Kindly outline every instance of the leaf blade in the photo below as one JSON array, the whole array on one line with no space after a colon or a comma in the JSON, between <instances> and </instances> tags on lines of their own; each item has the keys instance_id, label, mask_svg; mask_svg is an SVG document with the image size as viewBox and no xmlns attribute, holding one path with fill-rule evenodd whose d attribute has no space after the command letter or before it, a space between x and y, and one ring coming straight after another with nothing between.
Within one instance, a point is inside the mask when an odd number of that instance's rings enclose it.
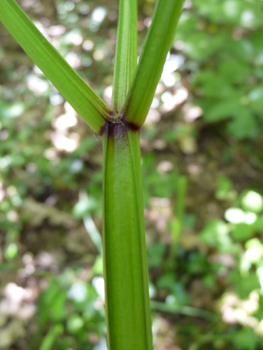
<instances>
[{"instance_id":1,"label":"leaf blade","mask_svg":"<svg viewBox=\"0 0 263 350\"><path fill-rule=\"evenodd\" d=\"M114 109L115 113L119 113L123 107L137 64L137 0L120 0L119 7L119 14L118 27L116 51L113 86L112 108Z\"/></svg>"},{"instance_id":2,"label":"leaf blade","mask_svg":"<svg viewBox=\"0 0 263 350\"><path fill-rule=\"evenodd\" d=\"M45 75L90 127L94 132L99 132L104 123L109 112L109 108L99 97L82 79L70 66L58 52L40 32L33 23L14 0L1 0L0 9L0 19L9 32L38 67L42 70Z\"/></svg>"},{"instance_id":3,"label":"leaf blade","mask_svg":"<svg viewBox=\"0 0 263 350\"><path fill-rule=\"evenodd\" d=\"M140 127L144 122L152 102L157 85L160 79L167 54L171 46L175 33L176 28L181 12L184 0L158 0L156 6L153 17L152 23L147 34L138 66L127 98L125 104L123 114L128 122L132 123Z\"/></svg>"}]
</instances>

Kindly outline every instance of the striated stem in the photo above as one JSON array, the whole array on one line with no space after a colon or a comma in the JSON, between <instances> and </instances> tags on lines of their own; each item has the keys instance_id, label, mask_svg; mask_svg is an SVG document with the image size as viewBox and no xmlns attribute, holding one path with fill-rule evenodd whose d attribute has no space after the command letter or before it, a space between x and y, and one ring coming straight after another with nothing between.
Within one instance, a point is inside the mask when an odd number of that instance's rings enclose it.
<instances>
[{"instance_id":1,"label":"striated stem","mask_svg":"<svg viewBox=\"0 0 263 350\"><path fill-rule=\"evenodd\" d=\"M142 186L140 158L139 132L132 130L120 119L108 121L103 134L104 166L104 216L103 239L104 269L106 304L106 311L108 335L108 350L152 350L151 319L148 286L148 274L145 235Z\"/></svg>"},{"instance_id":2,"label":"striated stem","mask_svg":"<svg viewBox=\"0 0 263 350\"><path fill-rule=\"evenodd\" d=\"M119 113L123 107L137 64L137 0L119 0L119 12L118 29L114 73L112 103L112 108L115 113Z\"/></svg>"}]
</instances>

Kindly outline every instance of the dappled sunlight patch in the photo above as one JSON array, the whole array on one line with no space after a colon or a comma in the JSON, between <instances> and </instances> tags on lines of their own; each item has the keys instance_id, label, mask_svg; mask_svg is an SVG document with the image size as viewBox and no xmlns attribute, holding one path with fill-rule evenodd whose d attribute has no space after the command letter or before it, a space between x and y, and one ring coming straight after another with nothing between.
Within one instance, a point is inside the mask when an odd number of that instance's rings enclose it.
<instances>
[{"instance_id":1,"label":"dappled sunlight patch","mask_svg":"<svg viewBox=\"0 0 263 350\"><path fill-rule=\"evenodd\" d=\"M3 141L7 139L9 135L7 131L5 130L1 130L0 133L0 140Z\"/></svg>"},{"instance_id":2,"label":"dappled sunlight patch","mask_svg":"<svg viewBox=\"0 0 263 350\"><path fill-rule=\"evenodd\" d=\"M258 335L262 337L263 335L263 320L261 320L255 327L255 331Z\"/></svg>"},{"instance_id":3,"label":"dappled sunlight patch","mask_svg":"<svg viewBox=\"0 0 263 350\"><path fill-rule=\"evenodd\" d=\"M90 24L89 25L89 29L94 32L98 31L99 28L101 24L105 18L107 14L107 9L103 7L99 6L92 11Z\"/></svg>"},{"instance_id":4,"label":"dappled sunlight patch","mask_svg":"<svg viewBox=\"0 0 263 350\"><path fill-rule=\"evenodd\" d=\"M34 303L36 297L34 291L30 288L23 288L14 283L8 283L5 287L3 293L4 297L0 303L0 314L4 317L13 317L24 322L32 318L36 311L36 307ZM21 331L25 327L25 323L21 323ZM1 339L0 344L1 346Z\"/></svg>"},{"instance_id":5,"label":"dappled sunlight patch","mask_svg":"<svg viewBox=\"0 0 263 350\"><path fill-rule=\"evenodd\" d=\"M159 105L159 100L155 97L154 96L151 106L151 108L157 108ZM148 119L148 116L147 117Z\"/></svg>"},{"instance_id":6,"label":"dappled sunlight patch","mask_svg":"<svg viewBox=\"0 0 263 350\"><path fill-rule=\"evenodd\" d=\"M225 16L229 18L236 18L240 14L241 8L241 7L237 0L227 0L229 1L225 1L224 5L223 3L223 8Z\"/></svg>"},{"instance_id":7,"label":"dappled sunlight patch","mask_svg":"<svg viewBox=\"0 0 263 350\"><path fill-rule=\"evenodd\" d=\"M175 73L176 70L181 67L184 62L184 58L182 55L178 54L179 55L172 54L168 54L166 62L164 66L163 71L161 78L161 80L165 85L167 87L173 87L175 84L180 82L180 75L177 73Z\"/></svg>"},{"instance_id":8,"label":"dappled sunlight patch","mask_svg":"<svg viewBox=\"0 0 263 350\"><path fill-rule=\"evenodd\" d=\"M32 293L31 291L21 287L14 283L10 283L5 287L4 292L5 297L6 297L12 301L16 304L20 304L23 300L27 300L32 298Z\"/></svg>"},{"instance_id":9,"label":"dappled sunlight patch","mask_svg":"<svg viewBox=\"0 0 263 350\"><path fill-rule=\"evenodd\" d=\"M248 211L250 211L256 213L262 212L263 208L263 200L262 196L258 193L250 190L251 191L247 191L241 198L241 204L244 209Z\"/></svg>"},{"instance_id":10,"label":"dappled sunlight patch","mask_svg":"<svg viewBox=\"0 0 263 350\"><path fill-rule=\"evenodd\" d=\"M45 38L49 40L50 39L48 34L47 31L47 30L42 23L38 21L34 21L33 23L42 34Z\"/></svg>"},{"instance_id":11,"label":"dappled sunlight patch","mask_svg":"<svg viewBox=\"0 0 263 350\"><path fill-rule=\"evenodd\" d=\"M186 88L182 87L176 89L174 94L171 92L167 91L162 94L161 99L163 103L161 107L161 111L163 112L167 112L184 102L187 99L188 95L188 91Z\"/></svg>"},{"instance_id":12,"label":"dappled sunlight patch","mask_svg":"<svg viewBox=\"0 0 263 350\"><path fill-rule=\"evenodd\" d=\"M104 278L101 276L95 276L92 281L92 285L96 290L99 296L96 300L94 304L94 308L97 310L103 309L105 306L105 285Z\"/></svg>"},{"instance_id":13,"label":"dappled sunlight patch","mask_svg":"<svg viewBox=\"0 0 263 350\"><path fill-rule=\"evenodd\" d=\"M263 267L259 267L257 270L258 278L259 276L259 280L261 287L262 292L263 290ZM261 253L260 257L262 255Z\"/></svg>"},{"instance_id":14,"label":"dappled sunlight patch","mask_svg":"<svg viewBox=\"0 0 263 350\"><path fill-rule=\"evenodd\" d=\"M94 47L94 42L88 39L84 41L82 45L83 49L86 51L91 51Z\"/></svg>"},{"instance_id":15,"label":"dappled sunlight patch","mask_svg":"<svg viewBox=\"0 0 263 350\"><path fill-rule=\"evenodd\" d=\"M36 257L35 262L37 267L43 270L52 270L55 272L55 259L54 255L48 252L42 251L44 252L40 252ZM33 261L32 257L28 254L26 254L23 260L26 266L31 265L32 265Z\"/></svg>"},{"instance_id":16,"label":"dappled sunlight patch","mask_svg":"<svg viewBox=\"0 0 263 350\"><path fill-rule=\"evenodd\" d=\"M44 151L44 155L47 159L52 160L57 160L58 158L58 156L55 149L51 148L48 148Z\"/></svg>"},{"instance_id":17,"label":"dappled sunlight patch","mask_svg":"<svg viewBox=\"0 0 263 350\"><path fill-rule=\"evenodd\" d=\"M253 12L248 10L244 11L243 10L241 17L241 21L244 26L248 26L248 27L254 24L254 21L255 17Z\"/></svg>"},{"instance_id":18,"label":"dappled sunlight patch","mask_svg":"<svg viewBox=\"0 0 263 350\"><path fill-rule=\"evenodd\" d=\"M76 150L78 146L79 142L79 135L75 133L72 133L67 137L58 133L52 133L51 135L51 139L55 147L60 151L65 151L69 153L70 153Z\"/></svg>"},{"instance_id":19,"label":"dappled sunlight patch","mask_svg":"<svg viewBox=\"0 0 263 350\"><path fill-rule=\"evenodd\" d=\"M16 207L20 207L23 202L23 201L19 193L17 188L16 187L11 185L12 186L8 186L6 190L7 195L10 197L11 201L15 208Z\"/></svg>"},{"instance_id":20,"label":"dappled sunlight patch","mask_svg":"<svg viewBox=\"0 0 263 350\"><path fill-rule=\"evenodd\" d=\"M5 192L3 186L3 184L0 180L0 203L4 198L5 196Z\"/></svg>"},{"instance_id":21,"label":"dappled sunlight patch","mask_svg":"<svg viewBox=\"0 0 263 350\"><path fill-rule=\"evenodd\" d=\"M155 139L157 140L153 141L152 146L153 144L153 148L155 148L157 150L163 150L165 149L167 144L166 143L163 139Z\"/></svg>"},{"instance_id":22,"label":"dappled sunlight patch","mask_svg":"<svg viewBox=\"0 0 263 350\"><path fill-rule=\"evenodd\" d=\"M78 302L82 302L86 299L87 295L87 291L85 283L79 281L74 283L73 283L69 291L68 292L68 298L72 299Z\"/></svg>"},{"instance_id":23,"label":"dappled sunlight patch","mask_svg":"<svg viewBox=\"0 0 263 350\"><path fill-rule=\"evenodd\" d=\"M19 102L15 102L11 104L8 104L10 105L5 107L7 108L3 108L2 112L2 116L5 118L16 118L22 116L25 110L25 105Z\"/></svg>"},{"instance_id":24,"label":"dappled sunlight patch","mask_svg":"<svg viewBox=\"0 0 263 350\"><path fill-rule=\"evenodd\" d=\"M232 268L236 267L236 261L232 254L215 254L214 255L213 254L209 260L209 261L213 263L218 263L222 265L223 267ZM225 274L228 272L223 268L219 270L221 274Z\"/></svg>"},{"instance_id":25,"label":"dappled sunlight patch","mask_svg":"<svg viewBox=\"0 0 263 350\"><path fill-rule=\"evenodd\" d=\"M55 119L52 122L52 126L61 131L63 130L67 130L67 129L72 127L76 125L77 123L77 118L75 115L71 114L63 114L61 115L60 115Z\"/></svg>"},{"instance_id":26,"label":"dappled sunlight patch","mask_svg":"<svg viewBox=\"0 0 263 350\"><path fill-rule=\"evenodd\" d=\"M64 106L66 114L76 115L76 112L72 106L66 101L65 100Z\"/></svg>"},{"instance_id":27,"label":"dappled sunlight patch","mask_svg":"<svg viewBox=\"0 0 263 350\"><path fill-rule=\"evenodd\" d=\"M104 89L103 96L104 101L106 102L109 107L111 105L111 101L113 89L113 86L111 85L109 86L108 86Z\"/></svg>"},{"instance_id":28,"label":"dappled sunlight patch","mask_svg":"<svg viewBox=\"0 0 263 350\"><path fill-rule=\"evenodd\" d=\"M76 69L80 67L81 65L81 60L78 54L74 52L68 52L65 57L66 61L70 64L71 67Z\"/></svg>"},{"instance_id":29,"label":"dappled sunlight patch","mask_svg":"<svg viewBox=\"0 0 263 350\"><path fill-rule=\"evenodd\" d=\"M40 96L46 93L50 87L50 83L46 80L44 80L34 75L29 75L27 78L27 82L29 89L35 93L35 94Z\"/></svg>"},{"instance_id":30,"label":"dappled sunlight patch","mask_svg":"<svg viewBox=\"0 0 263 350\"><path fill-rule=\"evenodd\" d=\"M153 321L152 329L154 338L155 349L158 350L183 350L182 348L175 344L175 339L177 335L177 333L176 328L171 328L171 324L167 318L160 316L156 316Z\"/></svg>"},{"instance_id":31,"label":"dappled sunlight patch","mask_svg":"<svg viewBox=\"0 0 263 350\"><path fill-rule=\"evenodd\" d=\"M224 294L221 300L221 312L223 321L228 324L239 324L243 326L249 327L258 333L257 330L260 325L260 320L253 316L259 308L259 297L258 292L252 291L249 295L248 299L244 300L240 299L235 293L229 292Z\"/></svg>"},{"instance_id":32,"label":"dappled sunlight patch","mask_svg":"<svg viewBox=\"0 0 263 350\"><path fill-rule=\"evenodd\" d=\"M173 166L172 162L168 161L161 161L158 165L157 169L160 174L163 174L169 172L173 170Z\"/></svg>"},{"instance_id":33,"label":"dappled sunlight patch","mask_svg":"<svg viewBox=\"0 0 263 350\"><path fill-rule=\"evenodd\" d=\"M191 123L195 121L197 119L202 116L203 112L202 108L201 108L198 106L192 106L185 111L184 118L187 123Z\"/></svg>"},{"instance_id":34,"label":"dappled sunlight patch","mask_svg":"<svg viewBox=\"0 0 263 350\"><path fill-rule=\"evenodd\" d=\"M64 98L62 97L58 91L53 91L49 96L50 103L53 105L59 105L63 103L64 102Z\"/></svg>"},{"instance_id":35,"label":"dappled sunlight patch","mask_svg":"<svg viewBox=\"0 0 263 350\"><path fill-rule=\"evenodd\" d=\"M152 221L158 231L162 232L163 234L166 232L167 224L168 220L172 218L171 205L171 201L167 198L163 198L154 197L150 198L149 210L147 210L146 215L148 219Z\"/></svg>"},{"instance_id":36,"label":"dappled sunlight patch","mask_svg":"<svg viewBox=\"0 0 263 350\"><path fill-rule=\"evenodd\" d=\"M195 176L196 176L202 173L203 172L203 168L197 163L191 162L192 163L188 164L187 169L189 174Z\"/></svg>"},{"instance_id":37,"label":"dappled sunlight patch","mask_svg":"<svg viewBox=\"0 0 263 350\"><path fill-rule=\"evenodd\" d=\"M150 108L149 112L146 119L144 126L145 128L153 126L159 122L161 118L161 114L158 110L154 108Z\"/></svg>"},{"instance_id":38,"label":"dappled sunlight patch","mask_svg":"<svg viewBox=\"0 0 263 350\"><path fill-rule=\"evenodd\" d=\"M237 224L242 223L246 221L246 214L242 209L238 208L230 208L226 210L225 215L225 219L231 223L233 224Z\"/></svg>"},{"instance_id":39,"label":"dappled sunlight patch","mask_svg":"<svg viewBox=\"0 0 263 350\"><path fill-rule=\"evenodd\" d=\"M259 261L262 256L263 258L263 245L259 240L258 238L255 238L248 240L245 245L246 250L245 253L245 259L252 263L255 263Z\"/></svg>"},{"instance_id":40,"label":"dappled sunlight patch","mask_svg":"<svg viewBox=\"0 0 263 350\"><path fill-rule=\"evenodd\" d=\"M199 234L200 239L209 246L217 248L219 252L226 253L233 251L233 245L231 239L229 235L229 231L230 231L229 227L226 223L221 220L212 220L208 222L207 223L203 229Z\"/></svg>"},{"instance_id":41,"label":"dappled sunlight patch","mask_svg":"<svg viewBox=\"0 0 263 350\"><path fill-rule=\"evenodd\" d=\"M104 300L105 298L105 289L104 278L100 276L97 276L93 278L92 283L92 284L95 288L99 296Z\"/></svg>"},{"instance_id":42,"label":"dappled sunlight patch","mask_svg":"<svg viewBox=\"0 0 263 350\"><path fill-rule=\"evenodd\" d=\"M104 51L99 49L97 50L95 50L93 54L93 57L96 61L100 61L104 59Z\"/></svg>"},{"instance_id":43,"label":"dappled sunlight patch","mask_svg":"<svg viewBox=\"0 0 263 350\"><path fill-rule=\"evenodd\" d=\"M59 152L63 150L69 153L75 151L78 146L80 138L79 134L74 132L70 132L67 130L77 125L78 122L75 110L66 102L64 104L65 114L61 114L52 121L52 125L56 130L50 133L50 137L54 145ZM56 154L51 154L53 149L45 150L50 153L47 154L47 158L56 158Z\"/></svg>"},{"instance_id":44,"label":"dappled sunlight patch","mask_svg":"<svg viewBox=\"0 0 263 350\"><path fill-rule=\"evenodd\" d=\"M76 28L73 29L65 34L63 37L62 44L72 45L76 46L80 46L82 44L83 40L83 38L80 29Z\"/></svg>"},{"instance_id":45,"label":"dappled sunlight patch","mask_svg":"<svg viewBox=\"0 0 263 350\"><path fill-rule=\"evenodd\" d=\"M52 26L51 26L46 29L48 34L52 37L55 36L59 36L63 35L66 31L66 27L63 25L54 25Z\"/></svg>"},{"instance_id":46,"label":"dappled sunlight patch","mask_svg":"<svg viewBox=\"0 0 263 350\"><path fill-rule=\"evenodd\" d=\"M106 350L108 349L107 346L106 338L103 338L99 341L96 342L98 343L94 346L93 350Z\"/></svg>"}]
</instances>

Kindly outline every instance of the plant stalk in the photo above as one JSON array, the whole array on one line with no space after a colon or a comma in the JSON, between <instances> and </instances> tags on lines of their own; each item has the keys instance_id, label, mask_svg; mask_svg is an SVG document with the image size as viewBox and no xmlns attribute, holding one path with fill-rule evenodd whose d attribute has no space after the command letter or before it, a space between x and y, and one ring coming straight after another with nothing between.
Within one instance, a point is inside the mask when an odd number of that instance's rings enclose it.
<instances>
[{"instance_id":1,"label":"plant stalk","mask_svg":"<svg viewBox=\"0 0 263 350\"><path fill-rule=\"evenodd\" d=\"M103 243L105 288L108 350L153 350L152 343L151 320L149 297L147 260L145 236L142 183L140 157L139 132L131 130L125 122L120 119L106 123L103 135L104 167L104 204Z\"/></svg>"}]
</instances>

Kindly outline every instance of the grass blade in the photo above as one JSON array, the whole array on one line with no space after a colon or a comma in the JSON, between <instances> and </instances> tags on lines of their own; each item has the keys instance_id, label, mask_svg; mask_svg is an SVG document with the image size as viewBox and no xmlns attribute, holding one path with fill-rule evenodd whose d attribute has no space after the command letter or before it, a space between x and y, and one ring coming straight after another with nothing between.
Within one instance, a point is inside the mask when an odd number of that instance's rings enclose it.
<instances>
[{"instance_id":1,"label":"grass blade","mask_svg":"<svg viewBox=\"0 0 263 350\"><path fill-rule=\"evenodd\" d=\"M189 306L182 305L178 305L170 304L162 302L155 301L151 301L151 306L152 310L162 312L177 314L181 314L186 316L203 318L204 319L211 320L215 321L217 319L217 315L209 311Z\"/></svg>"},{"instance_id":2,"label":"grass blade","mask_svg":"<svg viewBox=\"0 0 263 350\"><path fill-rule=\"evenodd\" d=\"M158 83L160 79L167 54L171 46L175 33L176 28L181 12L184 0L158 0L154 13L152 22L145 41L140 59L130 91L125 105L123 113L127 121L140 127L144 122L148 113Z\"/></svg>"},{"instance_id":3,"label":"grass blade","mask_svg":"<svg viewBox=\"0 0 263 350\"><path fill-rule=\"evenodd\" d=\"M63 332L63 326L60 324L56 324L56 325L52 327L44 338L41 345L40 346L39 350L51 350L56 340Z\"/></svg>"},{"instance_id":4,"label":"grass blade","mask_svg":"<svg viewBox=\"0 0 263 350\"><path fill-rule=\"evenodd\" d=\"M99 253L102 254L102 242L100 234L96 227L94 222L90 214L87 214L83 219L84 225L86 229L86 230L90 237L92 241L96 247Z\"/></svg>"},{"instance_id":5,"label":"grass blade","mask_svg":"<svg viewBox=\"0 0 263 350\"><path fill-rule=\"evenodd\" d=\"M61 56L58 52L39 31L14 0L1 0L0 5L0 19L6 28L28 55L64 97L91 128L94 132L99 132L105 121L104 118L108 115L109 109L103 101L97 95L80 77Z\"/></svg>"},{"instance_id":6,"label":"grass blade","mask_svg":"<svg viewBox=\"0 0 263 350\"><path fill-rule=\"evenodd\" d=\"M115 112L116 113L120 112L123 107L137 64L137 0L120 0L119 7L119 15L118 28L116 52L114 73L113 90L112 107Z\"/></svg>"},{"instance_id":7,"label":"grass blade","mask_svg":"<svg viewBox=\"0 0 263 350\"><path fill-rule=\"evenodd\" d=\"M106 290L106 312L108 335L108 350L152 350L151 318L149 300L147 263L143 207L139 139L139 132L128 131L124 125L109 123L103 137L104 159L104 217L103 240L104 262L104 274Z\"/></svg>"}]
</instances>

